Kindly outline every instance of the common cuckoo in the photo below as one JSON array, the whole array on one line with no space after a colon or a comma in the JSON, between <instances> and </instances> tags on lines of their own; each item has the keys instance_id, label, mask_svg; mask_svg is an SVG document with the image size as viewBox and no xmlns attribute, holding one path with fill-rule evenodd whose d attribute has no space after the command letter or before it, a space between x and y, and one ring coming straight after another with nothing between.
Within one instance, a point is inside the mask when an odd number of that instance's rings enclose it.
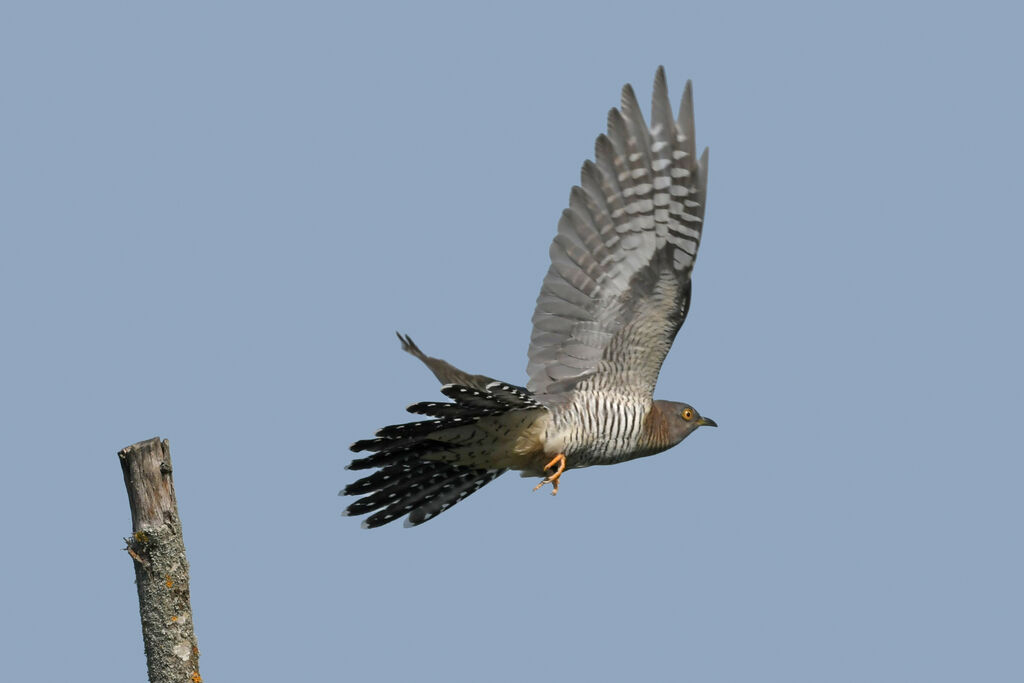
<instances>
[{"instance_id":1,"label":"common cuckoo","mask_svg":"<svg viewBox=\"0 0 1024 683\"><path fill-rule=\"evenodd\" d=\"M571 469L618 463L661 452L677 444L700 426L718 426L685 403L652 399L661 366L687 314L691 297L691 275L701 236L706 194L708 151L696 156L691 83L686 84L677 119L673 117L663 68L655 76L650 126L645 122L631 85L623 87L620 107L608 114L608 132L595 140L595 160L583 163L580 186L573 187L550 251L551 265L543 281L534 315L525 388L463 371L442 360L426 356L408 337L399 336L404 349L424 362L442 383L441 392L451 401L415 403L407 411L434 419L384 427L373 438L354 442L351 451L369 451L370 455L353 460L348 469L377 471L347 486L341 494L363 496L345 509L348 516L372 513L362 525L371 529L407 515L406 527L430 520L507 471L516 469L525 477L543 477L534 490L550 482L555 495L564 472Z\"/></svg>"}]
</instances>

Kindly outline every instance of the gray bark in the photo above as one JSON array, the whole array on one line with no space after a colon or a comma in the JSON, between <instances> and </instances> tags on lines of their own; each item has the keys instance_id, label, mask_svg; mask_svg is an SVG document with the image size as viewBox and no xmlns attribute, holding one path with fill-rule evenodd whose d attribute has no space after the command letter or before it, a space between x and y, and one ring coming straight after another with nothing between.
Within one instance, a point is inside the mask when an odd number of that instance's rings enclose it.
<instances>
[{"instance_id":1,"label":"gray bark","mask_svg":"<svg viewBox=\"0 0 1024 683\"><path fill-rule=\"evenodd\" d=\"M194 631L189 592L189 567L186 557L173 483L168 441L154 438L124 448L118 453L128 494L132 517L133 535L127 539L127 550L134 563L149 681L153 683L199 683L199 652Z\"/></svg>"}]
</instances>

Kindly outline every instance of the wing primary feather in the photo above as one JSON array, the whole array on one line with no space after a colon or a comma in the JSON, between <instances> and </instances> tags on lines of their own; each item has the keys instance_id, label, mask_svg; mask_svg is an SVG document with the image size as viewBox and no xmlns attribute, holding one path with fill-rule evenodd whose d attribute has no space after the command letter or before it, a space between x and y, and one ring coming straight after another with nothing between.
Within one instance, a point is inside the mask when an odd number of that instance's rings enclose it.
<instances>
[{"instance_id":1,"label":"wing primary feather","mask_svg":"<svg viewBox=\"0 0 1024 683\"><path fill-rule=\"evenodd\" d=\"M698 189L698 201L700 205L700 209L702 216L705 208L709 158L709 148L706 146L702 153L698 169L699 174Z\"/></svg>"},{"instance_id":2,"label":"wing primary feather","mask_svg":"<svg viewBox=\"0 0 1024 683\"><path fill-rule=\"evenodd\" d=\"M652 95L652 110L651 123L654 141L652 145L657 146L659 142L667 141L670 148L675 136L675 123L672 116L671 106L668 95L666 78L664 68L660 66L656 73ZM656 153L660 151L651 149Z\"/></svg>"},{"instance_id":3,"label":"wing primary feather","mask_svg":"<svg viewBox=\"0 0 1024 683\"><path fill-rule=\"evenodd\" d=\"M650 169L651 163L650 154L651 142L650 133L645 121L634 91L631 85L627 84L623 87L621 101L622 113L626 123L629 134L627 139L629 154L628 161L633 171Z\"/></svg>"},{"instance_id":4,"label":"wing primary feather","mask_svg":"<svg viewBox=\"0 0 1024 683\"><path fill-rule=\"evenodd\" d=\"M685 87L680 106L678 118L678 124L680 133L684 136L683 147L683 151L692 158L696 156L696 150L695 121L693 104L692 81L688 80Z\"/></svg>"}]
</instances>

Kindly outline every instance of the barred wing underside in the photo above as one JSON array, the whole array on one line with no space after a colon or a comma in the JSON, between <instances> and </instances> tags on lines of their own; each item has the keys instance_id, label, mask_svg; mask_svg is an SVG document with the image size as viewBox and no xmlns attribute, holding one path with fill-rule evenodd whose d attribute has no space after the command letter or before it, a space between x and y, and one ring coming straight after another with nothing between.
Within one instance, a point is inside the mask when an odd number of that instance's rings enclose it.
<instances>
[{"instance_id":1,"label":"barred wing underside","mask_svg":"<svg viewBox=\"0 0 1024 683\"><path fill-rule=\"evenodd\" d=\"M647 127L631 86L624 86L620 108L609 111L607 134L597 137L594 162L584 162L580 186L574 187L550 251L551 265L542 285L534 315L528 367L529 390L557 402L554 396L587 386L614 386L617 391L651 397L662 363L689 309L691 272L700 242L706 191L707 149L699 160L696 156L691 84L687 82L677 121L673 120L663 68L659 68L654 82L651 125Z\"/></svg>"}]
</instances>

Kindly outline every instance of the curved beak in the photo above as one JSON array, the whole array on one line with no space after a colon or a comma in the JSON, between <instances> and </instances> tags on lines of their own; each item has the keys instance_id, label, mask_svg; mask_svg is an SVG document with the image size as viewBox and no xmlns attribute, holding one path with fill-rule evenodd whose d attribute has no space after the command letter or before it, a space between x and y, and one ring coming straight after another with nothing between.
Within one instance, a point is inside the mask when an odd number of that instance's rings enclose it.
<instances>
[{"instance_id":1,"label":"curved beak","mask_svg":"<svg viewBox=\"0 0 1024 683\"><path fill-rule=\"evenodd\" d=\"M705 426L718 427L717 423L713 420L705 417L701 417L697 422L698 426Z\"/></svg>"}]
</instances>

